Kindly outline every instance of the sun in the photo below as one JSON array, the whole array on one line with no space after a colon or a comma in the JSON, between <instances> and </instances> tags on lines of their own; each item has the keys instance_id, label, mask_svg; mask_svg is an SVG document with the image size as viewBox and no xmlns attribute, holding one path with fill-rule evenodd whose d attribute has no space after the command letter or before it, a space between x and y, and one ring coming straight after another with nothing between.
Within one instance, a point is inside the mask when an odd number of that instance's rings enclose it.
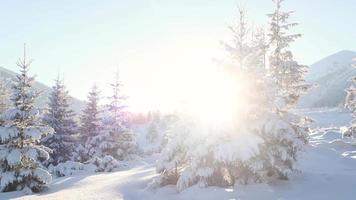
<instances>
[{"instance_id":1,"label":"sun","mask_svg":"<svg viewBox=\"0 0 356 200\"><path fill-rule=\"evenodd\" d=\"M237 121L241 116L243 110L248 103L245 96L248 87L247 80L241 76L226 70L224 67L212 65L191 65L191 67L185 67L177 66L169 69L161 68L156 68L153 77L145 77L144 85L138 86L130 91L137 91L129 100L132 108L139 112L158 111L162 113L180 113L191 116L204 123L211 124L218 126L225 126L230 125Z\"/></svg>"},{"instance_id":2,"label":"sun","mask_svg":"<svg viewBox=\"0 0 356 200\"><path fill-rule=\"evenodd\" d=\"M125 85L129 97L129 108L137 112L159 111L162 113L182 113L190 115L200 120L205 123L220 125L225 125L230 123L240 116L240 112L246 103L244 94L247 82L243 77L234 72L227 71L225 66L217 65L211 60L216 54L220 55L211 46L207 46L204 42L196 41L190 39L188 44L186 40L175 38L175 45L163 46L158 46L154 48L156 49L131 59L135 61L133 66L129 66L131 70L124 73Z\"/></svg>"},{"instance_id":3,"label":"sun","mask_svg":"<svg viewBox=\"0 0 356 200\"><path fill-rule=\"evenodd\" d=\"M201 122L216 126L227 126L232 125L241 117L243 109L247 104L244 94L246 91L247 85L247 81L233 73L229 73L225 70L220 68L212 68L204 72L204 76L200 76L199 83L192 81L191 83L192 87L189 89L189 93L185 98L187 99L186 103L187 107L183 110L199 119Z\"/></svg>"}]
</instances>

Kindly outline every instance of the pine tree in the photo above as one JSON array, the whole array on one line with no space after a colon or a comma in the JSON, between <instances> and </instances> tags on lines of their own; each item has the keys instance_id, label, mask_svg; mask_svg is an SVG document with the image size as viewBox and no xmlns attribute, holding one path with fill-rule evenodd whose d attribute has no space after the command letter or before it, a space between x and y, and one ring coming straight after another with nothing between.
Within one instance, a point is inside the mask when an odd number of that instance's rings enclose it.
<instances>
[{"instance_id":1,"label":"pine tree","mask_svg":"<svg viewBox=\"0 0 356 200\"><path fill-rule=\"evenodd\" d=\"M80 132L82 139L83 143L84 142L83 146L78 146L78 151L80 151L76 153L80 154L81 158L77 158L81 161L86 161L93 154L92 152L98 147L97 145L93 146L92 141L92 139L99 135L100 132L101 122L99 107L99 93L98 89L96 85L94 85L89 93L88 98L88 102L85 109L84 108L83 113L81 117L81 123Z\"/></svg>"},{"instance_id":2,"label":"pine tree","mask_svg":"<svg viewBox=\"0 0 356 200\"><path fill-rule=\"evenodd\" d=\"M265 74L266 66L266 56L268 48L267 40L265 32L262 28L257 28L255 32L253 33L252 44L252 52L254 56L251 57L253 57L252 62L252 70L250 70L254 73L261 73Z\"/></svg>"},{"instance_id":3,"label":"pine tree","mask_svg":"<svg viewBox=\"0 0 356 200\"><path fill-rule=\"evenodd\" d=\"M73 135L77 133L78 128L76 123L74 119L75 114L74 111L69 108L69 96L64 84L62 80L58 77L55 81L55 85L52 89L51 95L49 98L48 107L48 111L44 117L44 121L54 129L55 133L52 135L45 137L42 141L45 146L50 147L53 151L47 163L50 164L56 165L59 163L71 160L74 149L76 144Z\"/></svg>"},{"instance_id":4,"label":"pine tree","mask_svg":"<svg viewBox=\"0 0 356 200\"><path fill-rule=\"evenodd\" d=\"M293 12L287 12L283 11L281 7L284 0L273 0L276 6L274 13L267 15L270 19L270 33L268 34L270 46L273 48L270 58L269 72L271 76L275 81L277 85L278 94L281 98L279 104L280 109L282 109L293 106L295 105L300 96L306 92L309 86L305 83L304 76L306 72L307 66L298 64L293 58L293 54L289 49L290 43L294 42L297 38L301 37L301 34L288 34L289 29L299 24L297 23L289 23L288 20L290 16Z\"/></svg>"},{"instance_id":5,"label":"pine tree","mask_svg":"<svg viewBox=\"0 0 356 200\"><path fill-rule=\"evenodd\" d=\"M121 89L123 85L120 81L119 79L119 75L120 74L116 73L115 82L111 84L112 89L113 93L111 97L109 98L110 102L108 106L108 110L110 114L112 122L115 124L116 128L119 128L123 126L127 126L127 120L125 108L126 110L127 106L124 101L128 98L124 94L123 96Z\"/></svg>"},{"instance_id":6,"label":"pine tree","mask_svg":"<svg viewBox=\"0 0 356 200\"><path fill-rule=\"evenodd\" d=\"M31 61L26 61L26 54L17 64L20 68L20 74L16 76L15 82L12 86L13 92L11 99L13 104L13 108L6 111L2 116L4 123L0 128L0 136L1 140L0 151L0 164L1 168L0 179L0 190L4 192L8 191L21 190L38 192L47 184L51 181L51 176L46 169L41 168L41 161L48 159L50 149L39 144L41 137L45 135L53 133L53 129L40 123L39 115L39 111L34 105L34 100L38 97L39 93L34 91L32 87L34 78L28 76L28 72Z\"/></svg>"},{"instance_id":7,"label":"pine tree","mask_svg":"<svg viewBox=\"0 0 356 200\"><path fill-rule=\"evenodd\" d=\"M99 131L100 125L100 120L99 113L100 115L99 107L98 102L99 104L99 93L98 89L96 85L94 85L91 91L88 96L88 102L85 109L83 111L81 118L81 124L80 131L81 135L85 138L83 139L86 140L90 137L93 137L97 135Z\"/></svg>"},{"instance_id":8,"label":"pine tree","mask_svg":"<svg viewBox=\"0 0 356 200\"><path fill-rule=\"evenodd\" d=\"M233 37L233 39L232 44L224 43L225 49L230 53L232 58L236 63L237 67L236 68L237 70L241 70L245 69L250 66L249 65L251 50L250 41L248 37L249 35L250 29L248 26L246 18L246 11L241 7L239 7L239 18L238 23L235 28L231 26L229 27L232 33Z\"/></svg>"},{"instance_id":9,"label":"pine tree","mask_svg":"<svg viewBox=\"0 0 356 200\"><path fill-rule=\"evenodd\" d=\"M265 61L264 56L268 46L263 32L255 34L252 41L247 43L241 42L241 35L237 34L236 50L232 48L227 48L229 53L236 54L235 58L242 59L237 63L239 78L243 77L246 84L244 89L238 93L246 102L238 123L231 128L211 128L197 124L197 120L186 121L181 120L169 132L167 145L163 150L157 164L156 170L160 175L154 185L176 184L178 190L180 191L195 184L202 186L216 185L221 186L231 186L237 181L244 183L266 181L277 179L287 179L290 174L296 170L296 162L298 158L298 154L307 142L309 130L307 124L308 120L291 112L290 108L295 104L299 97L307 88L304 79L305 66L299 65L293 60L292 53L287 48L296 36L286 35L286 31L291 25L287 24L286 20L290 14L284 14L280 9L281 0L276 0L277 8L274 14L270 15L271 19L272 33L269 34L272 47L276 48L271 55L271 67L264 69ZM241 54L240 49L252 50L251 55ZM250 56L260 60L247 61ZM248 26L244 23L240 23L241 27ZM280 99L284 99L285 104L281 103ZM204 133L209 137L202 137ZM243 34L244 28L240 28ZM247 48L237 48L243 46ZM263 70L253 70L259 68Z\"/></svg>"},{"instance_id":10,"label":"pine tree","mask_svg":"<svg viewBox=\"0 0 356 200\"><path fill-rule=\"evenodd\" d=\"M105 116L102 121L103 127L99 134L91 139L88 143L91 149L89 153L92 156L97 156L101 157L106 155L110 155L116 158L121 160L129 158L130 154L134 154L136 150L136 144L134 135L132 131L126 126L127 124L125 113L125 108L127 107L123 101L127 98L121 94L121 88L122 84L120 83L118 74L116 74L115 82L111 86L113 90L113 95L109 98L110 102L107 106L107 112Z\"/></svg>"},{"instance_id":11,"label":"pine tree","mask_svg":"<svg viewBox=\"0 0 356 200\"><path fill-rule=\"evenodd\" d=\"M297 160L297 156L304 144L308 142L309 127L308 127L309 119L295 114L291 110L296 104L300 96L304 94L310 86L305 83L304 77L307 66L298 64L293 58L293 54L288 48L294 40L302 35L298 34L288 34L289 29L297 25L297 23L289 23L288 18L292 12L285 12L281 10L281 5L284 0L273 0L276 6L274 13L268 15L270 19L270 32L268 35L270 39L270 47L273 49L271 53L269 67L269 76L275 85L275 92L271 113L267 119L262 135L264 142L260 147L262 152L259 156L259 160L263 161L263 170L267 173L262 176L268 178L273 177L287 179L289 174L296 169L295 164Z\"/></svg>"},{"instance_id":12,"label":"pine tree","mask_svg":"<svg viewBox=\"0 0 356 200\"><path fill-rule=\"evenodd\" d=\"M226 50L230 53L234 66L237 71L242 70L250 73L248 74L253 76L257 73L264 73L266 66L266 58L265 58L268 46L266 39L266 36L262 28L253 28L249 24L246 15L246 11L240 5L239 10L239 17L237 25L234 27L229 27L233 35L233 39L231 43L223 43Z\"/></svg>"}]
</instances>

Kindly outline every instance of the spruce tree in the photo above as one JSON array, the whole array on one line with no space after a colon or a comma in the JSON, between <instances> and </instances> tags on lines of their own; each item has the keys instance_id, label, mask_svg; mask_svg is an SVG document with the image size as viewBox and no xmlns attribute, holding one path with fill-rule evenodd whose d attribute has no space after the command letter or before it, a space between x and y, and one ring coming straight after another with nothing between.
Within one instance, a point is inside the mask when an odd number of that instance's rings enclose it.
<instances>
[{"instance_id":1,"label":"spruce tree","mask_svg":"<svg viewBox=\"0 0 356 200\"><path fill-rule=\"evenodd\" d=\"M266 66L266 56L268 48L267 39L264 29L261 28L257 28L253 34L251 49L252 48L253 57L252 55L252 63L251 61L252 66L249 68L252 68L252 73L261 73L265 74Z\"/></svg>"},{"instance_id":2,"label":"spruce tree","mask_svg":"<svg viewBox=\"0 0 356 200\"><path fill-rule=\"evenodd\" d=\"M113 92L111 97L109 97L110 102L108 106L108 110L110 114L112 122L114 123L117 128L124 126L127 126L127 121L126 110L127 106L124 101L128 98L124 95L123 95L121 90L123 85L120 81L118 72L116 74L114 83L110 84L112 88L112 92Z\"/></svg>"},{"instance_id":3,"label":"spruce tree","mask_svg":"<svg viewBox=\"0 0 356 200\"><path fill-rule=\"evenodd\" d=\"M80 117L81 121L80 133L86 149L86 153L82 152L84 148L80 148L81 152L77 152L81 154L82 154L80 160L84 161L88 159L90 155L98 146L93 146L91 141L94 137L98 136L100 132L101 122L99 107L99 93L98 89L96 85L94 85L89 93L88 97L88 101L86 107L83 111L81 118Z\"/></svg>"},{"instance_id":4,"label":"spruce tree","mask_svg":"<svg viewBox=\"0 0 356 200\"><path fill-rule=\"evenodd\" d=\"M255 35L252 42L241 42L241 34L236 34L236 45L226 49L230 52L237 55L232 59L239 59L236 64L240 79L246 81L245 88L238 93L245 101L244 108L240 113L239 124L234 124L233 128L219 127L207 128L211 124L202 126L195 119L183 118L168 131L168 141L166 146L162 151L156 170L160 175L152 186L159 185L176 184L178 190L182 190L195 184L201 186L218 185L226 187L231 186L237 181L244 183L255 182L266 182L276 179L288 179L289 175L296 170L296 162L300 151L307 142L309 129L306 123L307 119L294 114L290 109L295 104L299 97L308 87L305 83L304 78L305 66L299 65L293 59L292 53L287 47L298 35L288 35L287 30L296 24L288 24L287 20L290 13L281 12L281 0L276 0L276 10L271 16L271 28L270 39L271 47L276 49L272 51L270 67L264 70L265 61L263 57L267 49L267 43L262 32ZM240 33L244 33L246 23L240 23ZM260 58L259 62L249 60L250 55ZM251 69L262 67L261 73ZM253 50L251 51L242 51L238 49ZM204 133L208 137L201 137Z\"/></svg>"},{"instance_id":5,"label":"spruce tree","mask_svg":"<svg viewBox=\"0 0 356 200\"><path fill-rule=\"evenodd\" d=\"M289 29L299 24L297 23L289 23L288 20L293 11L286 12L282 10L282 2L285 0L273 0L276 7L273 13L267 15L270 19L270 24L269 41L272 51L270 58L269 72L271 76L276 82L278 95L282 98L279 99L279 108L281 109L290 108L296 104L300 96L306 92L309 86L305 83L304 76L308 66L298 64L294 59L292 53L289 49L290 43L294 42L297 38L301 37L301 34L289 34Z\"/></svg>"},{"instance_id":6,"label":"spruce tree","mask_svg":"<svg viewBox=\"0 0 356 200\"><path fill-rule=\"evenodd\" d=\"M227 43L224 43L225 48L230 54L232 58L235 63L237 71L238 70L242 70L249 66L248 62L250 61L250 57L251 51L250 41L248 37L249 36L250 28L247 23L246 15L246 11L241 7L239 7L239 17L237 25L235 27L231 26L229 27L231 31L233 36L233 40L231 44Z\"/></svg>"},{"instance_id":7,"label":"spruce tree","mask_svg":"<svg viewBox=\"0 0 356 200\"><path fill-rule=\"evenodd\" d=\"M23 190L37 192L41 190L46 184L50 183L52 177L47 170L41 167L41 161L48 159L50 149L39 144L41 138L45 135L53 133L53 129L42 124L39 118L39 111L34 105L34 100L38 97L39 93L35 91L32 86L34 78L28 76L28 72L31 61L26 61L26 56L24 53L24 58L19 60L17 64L20 68L20 74L16 78L12 86L13 92L11 98L14 107L4 112L2 116L4 123L0 128L0 137L1 141L0 150L0 190L4 192L18 190Z\"/></svg>"},{"instance_id":8,"label":"spruce tree","mask_svg":"<svg viewBox=\"0 0 356 200\"><path fill-rule=\"evenodd\" d=\"M304 144L308 142L308 138L309 130L308 125L310 121L308 118L300 116L290 110L295 106L301 95L305 93L309 87L304 78L306 72L307 66L298 64L294 59L292 52L289 48L291 42L296 41L294 40L302 35L298 34L288 34L289 29L297 25L297 23L289 23L288 20L292 12L284 12L281 7L284 0L272 0L275 4L275 10L272 14L268 14L270 21L269 43L272 49L270 59L268 74L275 86L272 93L274 93L272 110L270 115L267 119L262 135L264 142L260 147L262 152L259 158L263 163L263 169L266 173L263 177L274 177L287 179L289 174L296 170L296 163L298 155Z\"/></svg>"},{"instance_id":9,"label":"spruce tree","mask_svg":"<svg viewBox=\"0 0 356 200\"><path fill-rule=\"evenodd\" d=\"M122 94L122 84L119 79L119 75L120 74L116 73L115 82L111 85L113 93L109 100L111 101L108 106L109 116L109 120L110 124L106 123L107 125L108 131L112 137L118 139L114 142L116 143L115 147L116 153L115 157L121 160L130 159L132 155L136 153L137 148L135 136L133 132L128 126L126 111L127 106L125 103L126 96Z\"/></svg>"},{"instance_id":10,"label":"spruce tree","mask_svg":"<svg viewBox=\"0 0 356 200\"><path fill-rule=\"evenodd\" d=\"M249 73L251 76L255 73L260 73L265 70L266 65L266 61L265 57L267 50L268 44L267 46L266 36L262 28L252 28L247 19L246 15L246 10L239 6L238 14L239 13L238 23L234 26L229 27L232 33L233 38L231 42L227 43L223 43L226 50L230 53L233 63L232 63L234 67L237 71L242 70Z\"/></svg>"},{"instance_id":11,"label":"spruce tree","mask_svg":"<svg viewBox=\"0 0 356 200\"><path fill-rule=\"evenodd\" d=\"M116 74L115 82L111 85L113 92L112 96L109 98L110 102L107 106L107 111L104 116L102 120L102 129L98 135L92 138L88 143L90 149L89 154L91 156L100 156L110 155L116 158L121 160L128 159L130 155L135 153L136 145L135 138L132 131L127 127L127 121L125 108L127 107L124 101L125 101L126 97L121 93L121 88L122 84L119 80L118 74Z\"/></svg>"},{"instance_id":12,"label":"spruce tree","mask_svg":"<svg viewBox=\"0 0 356 200\"><path fill-rule=\"evenodd\" d=\"M50 164L56 165L61 162L64 162L71 159L75 146L75 139L73 135L77 133L78 129L76 122L74 119L75 114L74 111L69 108L69 96L62 79L61 81L58 77L55 81L55 85L52 89L51 96L49 97L48 108L47 112L44 117L44 121L54 129L55 133L52 135L46 137L42 140L45 146L50 147L53 151L47 163Z\"/></svg>"},{"instance_id":13,"label":"spruce tree","mask_svg":"<svg viewBox=\"0 0 356 200\"><path fill-rule=\"evenodd\" d=\"M100 120L99 113L100 115L99 107L98 102L99 104L99 93L98 89L96 85L94 85L89 93L88 97L88 101L86 107L83 111L81 118L81 123L80 132L82 136L86 139L90 137L96 136L98 134L100 125Z\"/></svg>"}]
</instances>

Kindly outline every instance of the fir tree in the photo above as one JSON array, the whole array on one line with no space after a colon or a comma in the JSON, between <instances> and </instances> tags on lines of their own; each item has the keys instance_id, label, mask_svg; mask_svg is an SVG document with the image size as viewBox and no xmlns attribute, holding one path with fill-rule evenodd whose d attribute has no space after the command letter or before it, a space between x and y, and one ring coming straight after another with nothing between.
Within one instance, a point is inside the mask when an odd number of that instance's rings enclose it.
<instances>
[{"instance_id":1,"label":"fir tree","mask_svg":"<svg viewBox=\"0 0 356 200\"><path fill-rule=\"evenodd\" d=\"M83 113L81 117L81 123L80 132L84 145L82 146L78 146L77 152L80 156L80 158L76 158L82 161L86 161L96 150L97 146L93 144L92 140L97 136L98 136L100 132L101 122L99 107L99 93L98 89L96 85L94 85L88 96L88 102L85 109L84 108Z\"/></svg>"},{"instance_id":2,"label":"fir tree","mask_svg":"<svg viewBox=\"0 0 356 200\"><path fill-rule=\"evenodd\" d=\"M74 119L75 113L68 107L70 106L68 101L70 97L69 96L64 84L62 80L58 77L55 81L55 86L53 86L51 94L49 98L48 107L48 111L44 117L44 121L48 124L54 129L55 133L52 135L46 137L42 140L45 146L50 147L53 151L49 160L48 163L49 164L57 165L59 163L64 162L71 159L75 146L75 138L72 136L77 133L78 128L76 123Z\"/></svg>"},{"instance_id":3,"label":"fir tree","mask_svg":"<svg viewBox=\"0 0 356 200\"><path fill-rule=\"evenodd\" d=\"M112 89L113 93L111 97L109 97L110 102L108 106L108 110L110 114L112 122L114 123L117 128L124 126L127 126L127 120L125 108L126 110L127 106L124 101L128 98L124 94L123 96L121 89L123 85L120 81L119 79L119 75L120 74L116 73L115 82L111 84Z\"/></svg>"},{"instance_id":4,"label":"fir tree","mask_svg":"<svg viewBox=\"0 0 356 200\"><path fill-rule=\"evenodd\" d=\"M136 145L135 138L132 132L126 125L127 123L125 115L125 110L126 106L124 102L126 98L125 96L121 94L121 88L122 84L120 83L118 74L116 74L115 82L111 84L113 91L113 95L109 98L111 102L107 106L107 112L105 117L103 117L102 123L103 125L102 129L98 135L92 138L88 141L89 149L90 149L89 154L91 156L100 156L110 155L120 160L127 159L130 155L135 153Z\"/></svg>"},{"instance_id":5,"label":"fir tree","mask_svg":"<svg viewBox=\"0 0 356 200\"><path fill-rule=\"evenodd\" d=\"M197 120L181 121L169 130L167 146L163 149L156 169L160 175L154 185L176 184L178 190L182 190L195 184L202 186L216 185L225 186L232 186L237 180L243 183L265 181L267 182L274 179L287 179L290 174L295 171L298 154L307 142L309 130L307 124L307 119L294 114L289 110L307 88L304 79L305 66L299 65L293 60L292 53L287 48L290 42L300 35L287 35L286 32L291 25L286 22L289 15L280 10L281 0L276 0L277 7L275 12L268 16L272 18L270 35L272 47L277 48L272 52L269 73L264 69L265 61L263 57L267 50L267 46L263 32L256 34L251 42L241 42L247 26L240 18L240 32L235 33L236 45L227 49L230 53L237 55L232 58L242 59L237 63L239 76L244 78L246 84L239 94L245 99L244 109L240 114L239 124L230 129L226 128L220 129L215 127L211 128L197 124ZM252 62L248 59L250 55L261 60ZM262 73L252 70L260 67ZM209 137L201 137L204 133Z\"/></svg>"},{"instance_id":6,"label":"fir tree","mask_svg":"<svg viewBox=\"0 0 356 200\"><path fill-rule=\"evenodd\" d=\"M268 48L267 40L265 32L262 28L257 28L255 32L253 33L252 44L252 52L254 56L252 56L253 58L251 64L252 62L252 72L255 73L261 73L265 74L266 66L266 56Z\"/></svg>"},{"instance_id":7,"label":"fir tree","mask_svg":"<svg viewBox=\"0 0 356 200\"><path fill-rule=\"evenodd\" d=\"M293 58L293 54L289 49L290 43L294 42L297 38L301 37L301 34L288 34L289 29L299 24L296 23L289 23L288 20L290 16L293 12L287 12L283 11L281 7L284 0L273 0L276 6L275 11L271 14L267 14L270 19L270 33L268 34L270 46L273 48L270 58L269 72L271 76L275 81L277 85L277 90L278 94L281 98L279 104L280 109L285 109L283 108L294 106L301 95L305 93L309 86L305 83L304 76L306 72L307 66L298 64Z\"/></svg>"},{"instance_id":8,"label":"fir tree","mask_svg":"<svg viewBox=\"0 0 356 200\"><path fill-rule=\"evenodd\" d=\"M96 85L94 85L91 91L88 96L88 102L85 109L83 111L81 118L81 123L80 132L85 141L86 140L91 137L97 136L99 131L100 125L100 120L99 113L100 115L99 107L98 102L99 104L99 93L98 89Z\"/></svg>"},{"instance_id":9,"label":"fir tree","mask_svg":"<svg viewBox=\"0 0 356 200\"><path fill-rule=\"evenodd\" d=\"M28 72L31 61L26 61L26 54L17 64L20 68L20 74L16 78L12 86L13 92L11 99L13 104L13 108L6 111L2 116L4 123L0 128L0 136L1 140L0 151L0 164L1 168L0 179L0 191L6 191L23 190L36 192L40 191L43 187L51 181L51 176L46 169L41 168L41 161L48 159L50 149L39 144L41 137L45 135L53 133L53 129L40 123L41 121L38 117L39 113L38 109L34 106L34 100L38 97L39 93L34 91L32 87L34 78L28 76Z\"/></svg>"},{"instance_id":10,"label":"fir tree","mask_svg":"<svg viewBox=\"0 0 356 200\"><path fill-rule=\"evenodd\" d=\"M281 5L284 0L273 0L276 7L274 12L268 15L270 19L270 32L268 35L270 39L270 47L273 49L271 53L269 67L269 76L275 85L274 97L271 114L267 120L262 135L264 142L260 147L262 152L258 157L263 163L263 168L266 173L264 177L274 177L287 179L289 174L296 169L295 163L299 152L308 141L309 128L308 127L310 119L294 114L290 109L294 107L301 96L306 92L309 87L305 82L304 76L306 72L307 66L298 64L293 58L293 54L288 48L294 40L302 35L298 34L288 34L289 29L297 25L297 23L289 23L288 18L292 12L286 12L281 9Z\"/></svg>"},{"instance_id":11,"label":"fir tree","mask_svg":"<svg viewBox=\"0 0 356 200\"><path fill-rule=\"evenodd\" d=\"M239 7L239 18L238 23L234 28L233 26L229 27L232 33L233 37L233 39L232 44L224 43L224 45L226 49L231 55L232 59L236 62L237 68L238 70L242 70L247 68L245 67L249 67L248 64L250 57L251 49L248 36L249 36L250 29L248 26L246 18L246 11L241 7Z\"/></svg>"},{"instance_id":12,"label":"fir tree","mask_svg":"<svg viewBox=\"0 0 356 200\"><path fill-rule=\"evenodd\" d=\"M109 116L107 121L111 124L106 123L107 132L114 138L116 138L116 141L114 141L114 148L110 151L115 150L114 158L115 157L121 160L131 159L132 156L137 153L137 147L135 135L128 125L126 113L125 108L126 110L127 106L124 101L127 97L123 95L121 89L123 85L122 84L119 79L119 75L120 74L116 73L115 82L111 85L113 92L112 96L110 98L111 103L108 106Z\"/></svg>"},{"instance_id":13,"label":"fir tree","mask_svg":"<svg viewBox=\"0 0 356 200\"><path fill-rule=\"evenodd\" d=\"M230 53L235 69L247 71L250 75L254 75L254 73L259 73L263 72L266 66L265 64L266 60L265 58L266 52L268 47L264 31L260 27L255 30L249 24L246 15L246 10L239 6L239 16L237 25L229 27L233 35L233 39L231 43L223 43L226 50Z\"/></svg>"}]
</instances>

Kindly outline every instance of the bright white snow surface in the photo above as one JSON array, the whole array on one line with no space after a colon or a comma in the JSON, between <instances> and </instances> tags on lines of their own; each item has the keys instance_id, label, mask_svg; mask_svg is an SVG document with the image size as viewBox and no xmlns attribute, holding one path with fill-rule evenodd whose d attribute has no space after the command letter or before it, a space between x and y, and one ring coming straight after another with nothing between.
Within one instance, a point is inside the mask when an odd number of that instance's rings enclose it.
<instances>
[{"instance_id":1,"label":"bright white snow surface","mask_svg":"<svg viewBox=\"0 0 356 200\"><path fill-rule=\"evenodd\" d=\"M237 185L232 188L223 188L215 187L201 188L194 186L178 193L174 186L167 186L156 190L146 189L147 185L155 175L154 163L155 157L146 158L135 162L129 163L131 167L114 172L107 173L85 174L59 178L55 179L48 189L42 193L24 196L23 192L13 192L0 194L0 199L62 199L66 200L75 199L117 199L138 200L136 199L149 200L159 199L168 200L193 200L197 199L210 200L277 200L289 200L306 199L315 200L338 199L355 199L356 193L355 187L356 183L356 146L349 144L347 140L342 140L339 127L347 125L350 119L349 113L335 109L333 110L324 110L302 111L307 115L315 119L317 124L314 127L320 127L311 136L310 144L306 149L299 162L301 173L294 174L289 181L278 181L273 183L267 184Z\"/></svg>"}]
</instances>

